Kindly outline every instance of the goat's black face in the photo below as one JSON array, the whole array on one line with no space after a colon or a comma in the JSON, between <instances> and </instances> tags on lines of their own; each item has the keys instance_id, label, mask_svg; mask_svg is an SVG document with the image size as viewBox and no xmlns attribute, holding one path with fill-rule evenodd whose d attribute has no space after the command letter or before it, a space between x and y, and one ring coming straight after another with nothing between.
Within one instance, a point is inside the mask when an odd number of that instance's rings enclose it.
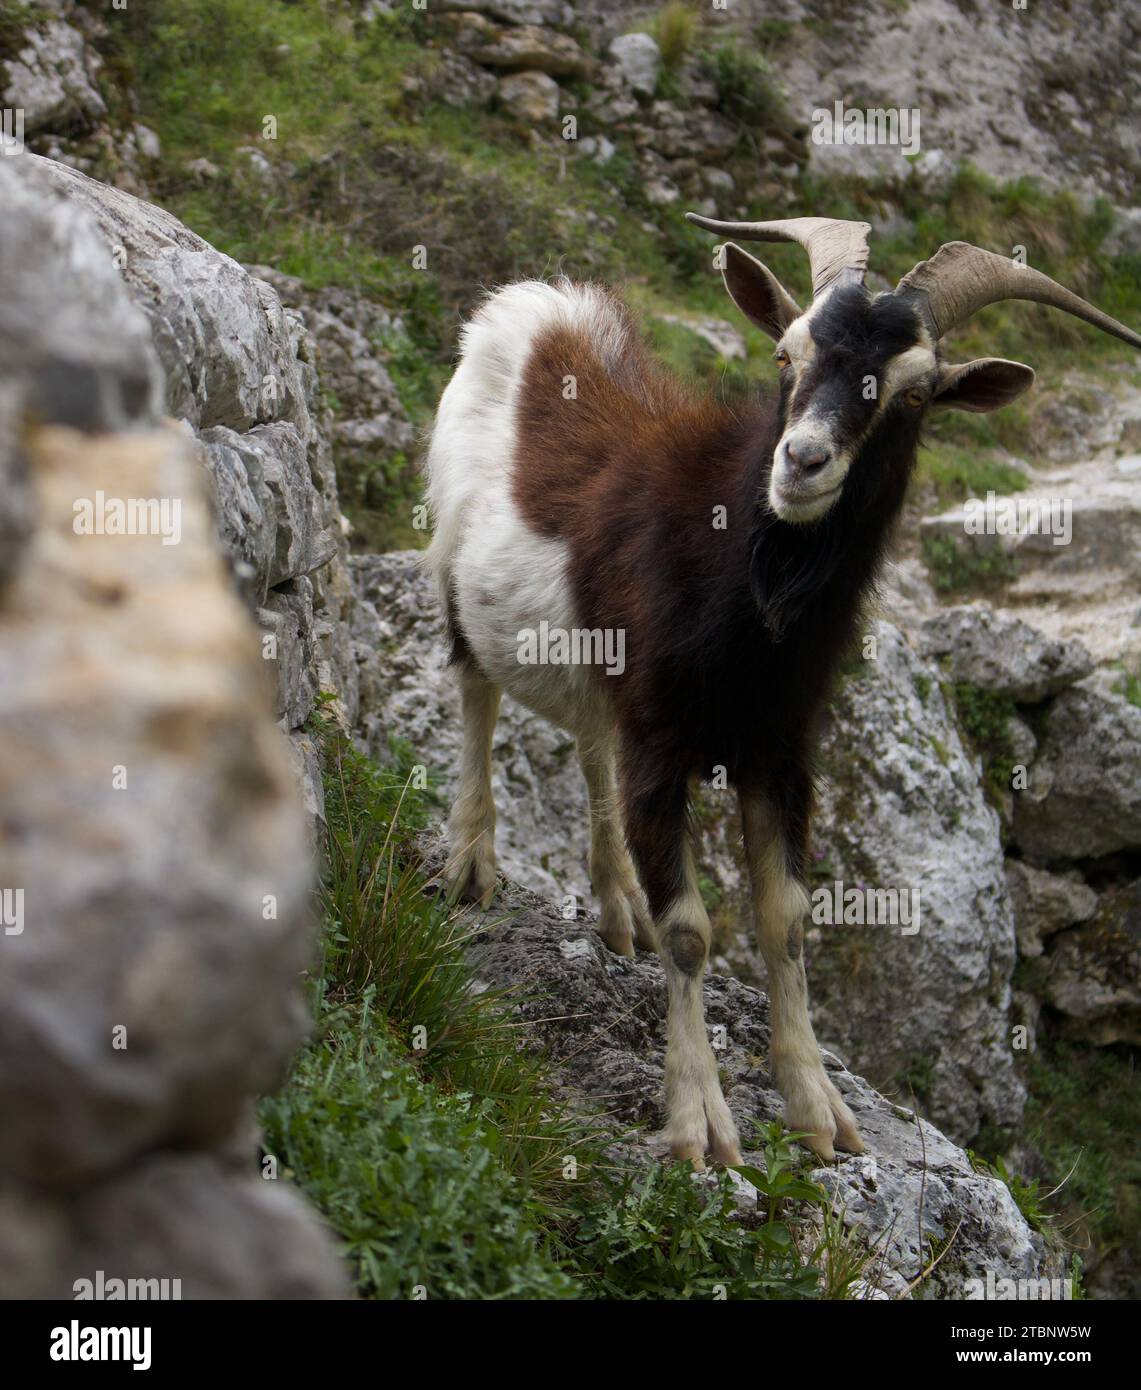
<instances>
[{"instance_id":1,"label":"goat's black face","mask_svg":"<svg viewBox=\"0 0 1141 1390\"><path fill-rule=\"evenodd\" d=\"M1028 366L998 358L983 358L960 365L945 364L910 291L883 293L871 298L861 283L850 280L827 291L803 314L766 266L728 242L722 268L728 293L747 318L776 342L781 378L781 436L773 454L768 501L775 515L788 522L814 522L826 515L841 497L849 477L866 482L877 458L914 450L925 411L933 406L984 412L1006 405L1033 384L1034 374Z\"/></svg>"},{"instance_id":2,"label":"goat's black face","mask_svg":"<svg viewBox=\"0 0 1141 1390\"><path fill-rule=\"evenodd\" d=\"M789 325L778 342L776 357L780 370L783 432L774 452L768 500L776 515L790 522L813 522L824 516L839 499L854 466L857 473L887 446L913 448L940 374L936 348L913 306L888 293L871 298L861 285L839 286Z\"/></svg>"}]
</instances>

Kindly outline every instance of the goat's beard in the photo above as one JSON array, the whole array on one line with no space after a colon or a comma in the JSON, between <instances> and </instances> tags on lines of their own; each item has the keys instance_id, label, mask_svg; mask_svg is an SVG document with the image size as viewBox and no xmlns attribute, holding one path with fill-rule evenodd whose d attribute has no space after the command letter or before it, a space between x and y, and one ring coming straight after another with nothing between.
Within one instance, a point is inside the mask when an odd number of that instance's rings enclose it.
<instances>
[{"instance_id":1,"label":"goat's beard","mask_svg":"<svg viewBox=\"0 0 1141 1390\"><path fill-rule=\"evenodd\" d=\"M765 631L774 643L780 643L801 617L815 596L824 588L835 573L841 557L839 505L811 527L796 526L781 522L766 504L762 504L754 532L750 561L750 589Z\"/></svg>"}]
</instances>

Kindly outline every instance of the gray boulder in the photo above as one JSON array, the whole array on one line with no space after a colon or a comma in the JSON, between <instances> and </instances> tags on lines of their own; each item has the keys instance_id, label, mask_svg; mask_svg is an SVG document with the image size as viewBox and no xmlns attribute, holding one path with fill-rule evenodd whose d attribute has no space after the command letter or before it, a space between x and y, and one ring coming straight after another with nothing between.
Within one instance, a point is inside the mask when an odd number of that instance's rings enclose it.
<instances>
[{"instance_id":1,"label":"gray boulder","mask_svg":"<svg viewBox=\"0 0 1141 1390\"><path fill-rule=\"evenodd\" d=\"M631 91L644 96L652 96L656 88L662 65L661 53L657 43L650 34L642 33L630 33L621 35L613 40L608 50L610 58L616 63L624 83Z\"/></svg>"},{"instance_id":2,"label":"gray boulder","mask_svg":"<svg viewBox=\"0 0 1141 1390\"><path fill-rule=\"evenodd\" d=\"M1141 878L1102 893L1096 916L1088 923L1060 933L1049 943L1048 954L1033 963L1030 981L1045 1003L1055 1012L1057 1029L1063 1037L1100 1046L1122 1043L1135 1046L1141 1043Z\"/></svg>"},{"instance_id":3,"label":"gray boulder","mask_svg":"<svg viewBox=\"0 0 1141 1390\"><path fill-rule=\"evenodd\" d=\"M5 367L0 460L16 458L36 501L0 599L0 799L8 816L0 850L6 928L0 938L0 1200L4 1205L4 1288L54 1298L96 1271L185 1277L189 1296L327 1295L343 1288L325 1235L293 1192L258 1186L252 1098L276 1087L308 1023L296 984L312 952L310 831L281 734L275 729L259 635L236 590L211 516L210 477L190 430L159 417L173 339L154 345L190 302L164 280L226 261L156 210L28 154L0 162L0 195L7 221L0 262L0 353ZM211 320L206 296L185 357L196 390L189 419L251 424L234 365L245 356L255 372L288 363L288 334L271 342L269 300L247 280L232 317ZM163 526L79 525L100 492L107 502L153 502ZM299 436L305 398L296 366L286 388ZM134 275L114 257L123 246L140 252ZM222 344L221 326L254 335L243 344ZM249 528L264 498L248 488ZM258 325L242 319L247 304L263 305ZM203 1240L204 1223L220 1223L217 1242ZM308 467L300 491L319 497ZM281 425L267 421L239 438Z\"/></svg>"},{"instance_id":4,"label":"gray boulder","mask_svg":"<svg viewBox=\"0 0 1141 1390\"><path fill-rule=\"evenodd\" d=\"M88 128L107 114L107 108L98 88L98 76L103 62L87 42L82 28L75 26L76 7L61 0L40 0L37 13L31 11L20 35L11 43L11 56L0 56L0 108L23 110L27 135L54 128ZM17 24L20 15L14 14L6 24Z\"/></svg>"},{"instance_id":5,"label":"gray boulder","mask_svg":"<svg viewBox=\"0 0 1141 1390\"><path fill-rule=\"evenodd\" d=\"M1014 795L1014 837L1026 857L1041 863L1091 858L1141 846L1141 710L1092 678L1058 695L1046 714L1038 756L1030 768L1028 788Z\"/></svg>"},{"instance_id":6,"label":"gray boulder","mask_svg":"<svg viewBox=\"0 0 1141 1390\"><path fill-rule=\"evenodd\" d=\"M877 1085L905 1098L913 1091L926 1113L962 1143L971 1139L983 1124L1017 1125L1025 1093L1014 1072L1010 1027L1010 980L1016 949L997 814L985 799L974 760L964 747L934 675L892 626L879 621L868 632L876 638L876 656L845 681L834 702L822 745L822 780L813 888L893 889L919 896L919 929L907 935L901 926L816 925L805 938L818 1035Z\"/></svg>"},{"instance_id":7,"label":"gray boulder","mask_svg":"<svg viewBox=\"0 0 1141 1390\"><path fill-rule=\"evenodd\" d=\"M923 623L919 644L921 653L935 662L946 678L954 682L964 682L1021 703L1038 703L1091 674L1093 659L1079 642L1049 639L1018 618L995 611L986 603L948 608Z\"/></svg>"},{"instance_id":8,"label":"gray boulder","mask_svg":"<svg viewBox=\"0 0 1141 1390\"><path fill-rule=\"evenodd\" d=\"M1041 956L1045 939L1064 929L1089 920L1097 911L1098 895L1077 876L1065 876L1049 873L1018 860L1008 859L1006 863L1006 875L1014 916L1019 955L1029 958Z\"/></svg>"}]
</instances>

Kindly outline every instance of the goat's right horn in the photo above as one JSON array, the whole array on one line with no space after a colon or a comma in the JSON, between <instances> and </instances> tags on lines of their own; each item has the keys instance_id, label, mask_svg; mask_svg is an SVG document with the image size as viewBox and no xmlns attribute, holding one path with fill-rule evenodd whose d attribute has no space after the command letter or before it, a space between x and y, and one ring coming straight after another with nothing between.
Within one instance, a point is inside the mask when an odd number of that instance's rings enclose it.
<instances>
[{"instance_id":1,"label":"goat's right horn","mask_svg":"<svg viewBox=\"0 0 1141 1390\"><path fill-rule=\"evenodd\" d=\"M896 294L916 299L936 338L942 336L986 305L1011 298L1042 303L1064 311L1140 349L1141 336L1037 270L961 241L945 243L930 259L919 263L898 282Z\"/></svg>"},{"instance_id":2,"label":"goat's right horn","mask_svg":"<svg viewBox=\"0 0 1141 1390\"><path fill-rule=\"evenodd\" d=\"M867 269L869 255L868 238L871 228L867 223L815 217L803 217L763 222L724 222L690 212L685 215L689 221L720 236L748 240L799 243L809 254L814 299L819 297L845 276L861 284Z\"/></svg>"}]
</instances>

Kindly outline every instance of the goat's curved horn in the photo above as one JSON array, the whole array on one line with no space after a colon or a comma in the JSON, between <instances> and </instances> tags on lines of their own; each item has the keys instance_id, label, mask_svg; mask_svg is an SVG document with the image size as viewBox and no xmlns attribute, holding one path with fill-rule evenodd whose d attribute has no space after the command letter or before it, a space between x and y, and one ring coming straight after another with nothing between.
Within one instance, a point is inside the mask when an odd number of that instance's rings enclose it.
<instances>
[{"instance_id":1,"label":"goat's curved horn","mask_svg":"<svg viewBox=\"0 0 1141 1390\"><path fill-rule=\"evenodd\" d=\"M1036 270L964 242L945 243L929 260L918 263L899 283L895 293L916 298L937 339L988 304L1009 299L1029 300L1059 308L1140 349L1141 336Z\"/></svg>"},{"instance_id":2,"label":"goat's curved horn","mask_svg":"<svg viewBox=\"0 0 1141 1390\"><path fill-rule=\"evenodd\" d=\"M813 217L804 217L763 222L723 222L690 212L685 215L689 221L720 236L745 240L794 242L804 247L809 256L815 299L831 288L847 273L857 282L862 282L867 268L869 254L868 237L871 229L868 223Z\"/></svg>"}]
</instances>

